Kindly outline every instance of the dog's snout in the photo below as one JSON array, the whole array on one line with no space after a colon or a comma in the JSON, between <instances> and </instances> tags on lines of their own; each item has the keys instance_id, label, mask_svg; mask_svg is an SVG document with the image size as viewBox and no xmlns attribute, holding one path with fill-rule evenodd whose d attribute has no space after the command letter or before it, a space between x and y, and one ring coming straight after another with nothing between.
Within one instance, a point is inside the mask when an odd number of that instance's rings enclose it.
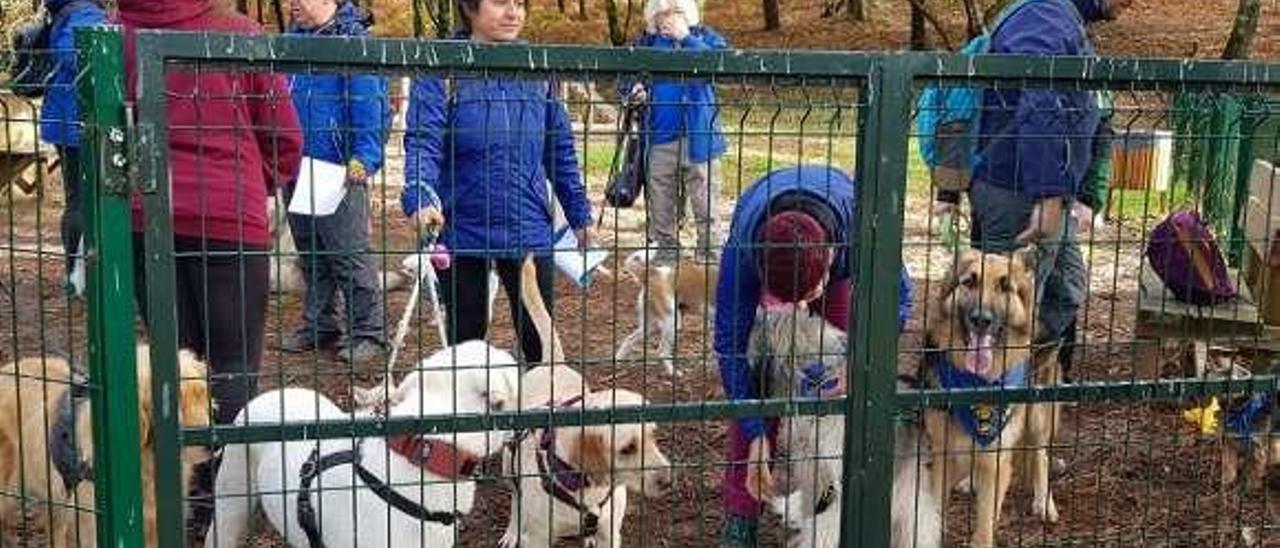
<instances>
[{"instance_id":1,"label":"dog's snout","mask_svg":"<svg viewBox=\"0 0 1280 548\"><path fill-rule=\"evenodd\" d=\"M985 331L991 328L995 321L995 316L992 312L981 307L977 307L970 311L968 318L968 322L973 330Z\"/></svg>"}]
</instances>

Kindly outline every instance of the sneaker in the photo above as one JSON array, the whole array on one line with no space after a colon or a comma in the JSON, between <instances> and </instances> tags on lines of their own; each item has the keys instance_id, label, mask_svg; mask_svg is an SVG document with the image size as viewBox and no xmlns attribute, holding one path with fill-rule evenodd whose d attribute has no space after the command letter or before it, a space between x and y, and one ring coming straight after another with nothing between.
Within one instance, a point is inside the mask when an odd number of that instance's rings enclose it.
<instances>
[{"instance_id":1,"label":"sneaker","mask_svg":"<svg viewBox=\"0 0 1280 548\"><path fill-rule=\"evenodd\" d=\"M282 350L291 353L299 353L317 350L328 350L336 347L342 339L341 333L332 332L318 332L308 329L304 329L281 336L280 345Z\"/></svg>"},{"instance_id":2,"label":"sneaker","mask_svg":"<svg viewBox=\"0 0 1280 548\"><path fill-rule=\"evenodd\" d=\"M339 352L339 356L342 360L350 363L359 364L370 363L384 358L385 345L375 340L366 338L360 338L355 340L353 345L343 349Z\"/></svg>"},{"instance_id":3,"label":"sneaker","mask_svg":"<svg viewBox=\"0 0 1280 548\"><path fill-rule=\"evenodd\" d=\"M758 544L758 523L756 519L739 516L727 516L721 538L720 547L725 548L755 548Z\"/></svg>"}]
</instances>

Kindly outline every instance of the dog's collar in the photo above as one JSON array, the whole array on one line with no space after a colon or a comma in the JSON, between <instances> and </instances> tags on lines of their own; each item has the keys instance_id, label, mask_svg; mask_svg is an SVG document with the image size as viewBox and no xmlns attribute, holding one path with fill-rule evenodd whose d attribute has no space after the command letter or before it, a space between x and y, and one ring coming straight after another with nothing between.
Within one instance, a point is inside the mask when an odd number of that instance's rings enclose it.
<instances>
[{"instance_id":1,"label":"dog's collar","mask_svg":"<svg viewBox=\"0 0 1280 548\"><path fill-rule=\"evenodd\" d=\"M447 526L453 525L464 515L456 511L433 511L405 497L361 465L361 447L358 443L355 449L322 455L318 446L299 470L299 491L297 497L297 505L298 523L305 533L312 548L323 548L324 544L311 500L311 485L320 474L327 470L340 465L352 465L361 481L382 500L395 509L418 520L432 522Z\"/></svg>"},{"instance_id":2,"label":"dog's collar","mask_svg":"<svg viewBox=\"0 0 1280 548\"><path fill-rule=\"evenodd\" d=\"M68 389L63 392L58 401L57 417L49 429L47 444L49 448L50 457L68 492L73 492L81 481L94 481L94 471L91 460L85 459L77 443L76 434L78 417L83 401L89 396L87 379L77 373L73 373Z\"/></svg>"},{"instance_id":3,"label":"dog's collar","mask_svg":"<svg viewBox=\"0 0 1280 548\"><path fill-rule=\"evenodd\" d=\"M1251 445L1254 424L1271 410L1274 398L1270 392L1259 392L1253 394L1237 409L1226 414L1224 425L1231 435L1241 443Z\"/></svg>"},{"instance_id":4,"label":"dog's collar","mask_svg":"<svg viewBox=\"0 0 1280 548\"><path fill-rule=\"evenodd\" d=\"M1018 388L1026 386L1029 376L1031 360L1025 360L1006 370L999 378L992 380L959 368L950 362L945 351L931 347L926 350L926 359L933 376L940 388L951 390L995 387ZM995 405L987 403L978 403L970 405L951 405L951 414L963 427L973 440L983 447L987 447L1000 436L1011 415L1012 409L1009 405Z\"/></svg>"},{"instance_id":5,"label":"dog's collar","mask_svg":"<svg viewBox=\"0 0 1280 548\"><path fill-rule=\"evenodd\" d=\"M481 462L480 458L468 452L459 449L454 445L437 439L416 435L403 435L387 438L387 445L391 451L406 458L409 462L435 475L449 479L468 478L474 476Z\"/></svg>"},{"instance_id":6,"label":"dog's collar","mask_svg":"<svg viewBox=\"0 0 1280 548\"><path fill-rule=\"evenodd\" d=\"M599 509L612 498L613 489L608 489L600 502L590 506L584 505L581 499L581 492L593 485L585 473L559 458L554 449L555 438L553 429L545 429L540 440L536 458L541 485L544 491L557 500L576 510L582 517L580 538L591 539L596 535L599 529L600 514Z\"/></svg>"}]
</instances>

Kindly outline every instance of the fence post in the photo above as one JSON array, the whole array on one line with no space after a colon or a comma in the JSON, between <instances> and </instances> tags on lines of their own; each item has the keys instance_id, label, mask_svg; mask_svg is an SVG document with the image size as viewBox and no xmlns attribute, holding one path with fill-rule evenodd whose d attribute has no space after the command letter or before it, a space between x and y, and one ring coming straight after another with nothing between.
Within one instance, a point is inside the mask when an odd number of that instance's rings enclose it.
<instances>
[{"instance_id":1,"label":"fence post","mask_svg":"<svg viewBox=\"0 0 1280 548\"><path fill-rule=\"evenodd\" d=\"M854 226L856 247L850 255L857 282L854 315L855 332L850 363L844 472L846 488L843 493L842 546L877 548L890 546L890 508L892 484L894 399L896 388L898 287L902 256L903 213L912 86L911 63L901 59L885 59L875 65L863 94L868 102L862 116L857 158L857 198L858 218Z\"/></svg>"},{"instance_id":2,"label":"fence post","mask_svg":"<svg viewBox=\"0 0 1280 548\"><path fill-rule=\"evenodd\" d=\"M118 26L78 30L75 37L82 76L77 83L84 125L81 160L81 181L86 220L85 245L86 252L90 373L94 389L91 400L93 429L98 545L121 547L143 546L138 399L135 367L135 355L132 234L125 133L123 42Z\"/></svg>"}]
</instances>

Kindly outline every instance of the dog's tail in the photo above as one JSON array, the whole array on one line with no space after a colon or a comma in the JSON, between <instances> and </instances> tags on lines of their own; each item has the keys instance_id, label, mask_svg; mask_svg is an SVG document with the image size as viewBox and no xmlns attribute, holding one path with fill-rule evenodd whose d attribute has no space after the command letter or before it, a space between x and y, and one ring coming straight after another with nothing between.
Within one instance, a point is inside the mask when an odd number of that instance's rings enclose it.
<instances>
[{"instance_id":1,"label":"dog's tail","mask_svg":"<svg viewBox=\"0 0 1280 548\"><path fill-rule=\"evenodd\" d=\"M537 277L537 268L531 255L527 255L522 266L521 281L521 299L540 336L543 355L540 360L546 365L565 364L565 359L562 346L545 303L538 288Z\"/></svg>"},{"instance_id":2,"label":"dog's tail","mask_svg":"<svg viewBox=\"0 0 1280 548\"><path fill-rule=\"evenodd\" d=\"M940 499L930 486L921 455L927 455L928 449L923 433L917 425L899 424L895 433L896 444L891 516L892 527L891 544L894 548L942 548L942 520Z\"/></svg>"}]
</instances>

